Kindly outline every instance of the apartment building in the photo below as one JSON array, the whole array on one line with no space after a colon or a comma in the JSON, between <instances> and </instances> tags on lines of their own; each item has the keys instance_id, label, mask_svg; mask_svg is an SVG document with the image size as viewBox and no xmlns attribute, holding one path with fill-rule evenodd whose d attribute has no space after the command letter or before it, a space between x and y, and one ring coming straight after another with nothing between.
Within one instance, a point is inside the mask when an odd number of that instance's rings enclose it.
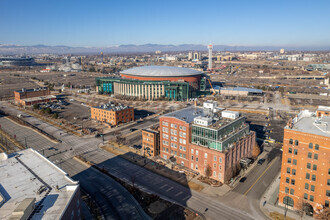
<instances>
[{"instance_id":1,"label":"apartment building","mask_svg":"<svg viewBox=\"0 0 330 220\"><path fill-rule=\"evenodd\" d=\"M330 195L330 116L329 118L330 108L321 107L317 112L312 112L305 110L301 112L292 120L290 120L284 130L283 150L280 187L279 196L279 204L294 209L304 210L308 214L320 212L324 207L329 207Z\"/></svg>"},{"instance_id":2,"label":"apartment building","mask_svg":"<svg viewBox=\"0 0 330 220\"><path fill-rule=\"evenodd\" d=\"M159 128L157 127L151 127L153 128L143 129L142 132L142 148L146 157L153 157L159 155L160 148L159 133Z\"/></svg>"},{"instance_id":3,"label":"apartment building","mask_svg":"<svg viewBox=\"0 0 330 220\"><path fill-rule=\"evenodd\" d=\"M233 175L233 170L242 158L246 158L251 156L253 146L255 145L255 132L249 130L249 125L245 123L245 118L240 116L238 112L233 112L218 108L216 102L205 102L202 107L193 106L177 111L165 115L160 118L160 155L163 159L173 161L178 164L194 170L204 175L209 166L212 172L211 178L224 182L228 181Z\"/></svg>"},{"instance_id":4,"label":"apartment building","mask_svg":"<svg viewBox=\"0 0 330 220\"><path fill-rule=\"evenodd\" d=\"M91 118L105 123L111 126L115 126L121 123L125 123L134 120L134 108L132 107L119 105L119 106L114 105L114 104L109 103L104 105L96 107L91 107Z\"/></svg>"}]
</instances>

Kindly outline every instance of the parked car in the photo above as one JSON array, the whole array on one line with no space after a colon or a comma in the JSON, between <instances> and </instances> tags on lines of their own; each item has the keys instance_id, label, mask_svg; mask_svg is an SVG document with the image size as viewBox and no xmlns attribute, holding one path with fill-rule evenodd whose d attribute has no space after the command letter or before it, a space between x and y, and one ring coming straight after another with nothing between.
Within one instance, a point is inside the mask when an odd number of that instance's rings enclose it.
<instances>
[{"instance_id":1,"label":"parked car","mask_svg":"<svg viewBox=\"0 0 330 220\"><path fill-rule=\"evenodd\" d=\"M257 163L257 165L262 165L265 161L265 159L263 158L261 159L259 159Z\"/></svg>"},{"instance_id":2,"label":"parked car","mask_svg":"<svg viewBox=\"0 0 330 220\"><path fill-rule=\"evenodd\" d=\"M245 181L247 178L248 177L243 177L238 181L242 183L245 182Z\"/></svg>"}]
</instances>

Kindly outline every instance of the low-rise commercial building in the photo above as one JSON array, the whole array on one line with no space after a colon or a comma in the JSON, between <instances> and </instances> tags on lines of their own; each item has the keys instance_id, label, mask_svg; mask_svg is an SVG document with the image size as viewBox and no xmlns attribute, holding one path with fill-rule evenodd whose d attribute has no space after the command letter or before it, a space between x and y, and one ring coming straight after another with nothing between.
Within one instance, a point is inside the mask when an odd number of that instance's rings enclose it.
<instances>
[{"instance_id":1,"label":"low-rise commercial building","mask_svg":"<svg viewBox=\"0 0 330 220\"><path fill-rule=\"evenodd\" d=\"M96 107L91 107L91 118L98 121L103 122L109 125L114 126L115 126L121 123L125 123L130 121L134 121L134 108L132 107L119 105L117 106L113 104L109 103L104 105Z\"/></svg>"},{"instance_id":2,"label":"low-rise commercial building","mask_svg":"<svg viewBox=\"0 0 330 220\"><path fill-rule=\"evenodd\" d=\"M159 155L160 151L160 136L159 128L151 127L153 128L143 129L142 132L142 148L144 152L144 155L148 157L151 156L153 157Z\"/></svg>"},{"instance_id":3,"label":"low-rise commercial building","mask_svg":"<svg viewBox=\"0 0 330 220\"><path fill-rule=\"evenodd\" d=\"M263 91L258 89L242 87L219 87L218 90L219 90L219 94L226 96L254 96L263 95Z\"/></svg>"},{"instance_id":4,"label":"low-rise commercial building","mask_svg":"<svg viewBox=\"0 0 330 220\"><path fill-rule=\"evenodd\" d=\"M33 220L42 219L81 219L80 198L80 188L78 183L69 178L66 173L36 151L32 149L27 149L8 156L4 153L0 153L0 219L29 219Z\"/></svg>"},{"instance_id":5,"label":"low-rise commercial building","mask_svg":"<svg viewBox=\"0 0 330 220\"><path fill-rule=\"evenodd\" d=\"M205 175L208 167L212 174L211 178L218 180L222 182L227 182L233 175L242 158L246 158L251 156L252 150L255 144L255 132L249 130L249 125L245 122L245 118L240 116L238 112L233 112L218 108L216 102L205 102L203 107L192 106L187 108L164 115L160 119L160 154L163 159L174 161L178 164L194 170Z\"/></svg>"},{"instance_id":6,"label":"low-rise commercial building","mask_svg":"<svg viewBox=\"0 0 330 220\"><path fill-rule=\"evenodd\" d=\"M317 112L312 112L305 110L301 112L292 120L290 120L284 130L283 150L282 159L281 177L279 193L279 204L294 209L303 210L309 213L319 213L324 207L329 207L330 195L330 119L325 107L321 107Z\"/></svg>"},{"instance_id":7,"label":"low-rise commercial building","mask_svg":"<svg viewBox=\"0 0 330 220\"><path fill-rule=\"evenodd\" d=\"M41 88L27 89L23 89L16 91L14 91L15 102L16 104L20 104L24 106L26 105L30 105L48 102L57 100L56 99L56 96L51 95L50 91L48 87L39 87Z\"/></svg>"}]
</instances>

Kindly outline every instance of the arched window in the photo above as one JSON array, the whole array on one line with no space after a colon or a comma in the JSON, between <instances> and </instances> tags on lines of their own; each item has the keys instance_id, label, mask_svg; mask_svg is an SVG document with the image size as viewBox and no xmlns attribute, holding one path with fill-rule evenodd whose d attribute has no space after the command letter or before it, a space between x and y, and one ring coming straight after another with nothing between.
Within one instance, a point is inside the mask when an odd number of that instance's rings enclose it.
<instances>
[{"instance_id":1,"label":"arched window","mask_svg":"<svg viewBox=\"0 0 330 220\"><path fill-rule=\"evenodd\" d=\"M289 206L292 207L294 206L294 201L291 197L287 196L286 195L283 199L283 202L284 204Z\"/></svg>"},{"instance_id":2,"label":"arched window","mask_svg":"<svg viewBox=\"0 0 330 220\"><path fill-rule=\"evenodd\" d=\"M289 142L289 144L293 144L293 139L290 139Z\"/></svg>"},{"instance_id":3,"label":"arched window","mask_svg":"<svg viewBox=\"0 0 330 220\"><path fill-rule=\"evenodd\" d=\"M295 140L295 145L298 146L299 142L298 140Z\"/></svg>"},{"instance_id":4,"label":"arched window","mask_svg":"<svg viewBox=\"0 0 330 220\"><path fill-rule=\"evenodd\" d=\"M309 143L309 148L312 149L313 149L313 144L311 143Z\"/></svg>"}]
</instances>

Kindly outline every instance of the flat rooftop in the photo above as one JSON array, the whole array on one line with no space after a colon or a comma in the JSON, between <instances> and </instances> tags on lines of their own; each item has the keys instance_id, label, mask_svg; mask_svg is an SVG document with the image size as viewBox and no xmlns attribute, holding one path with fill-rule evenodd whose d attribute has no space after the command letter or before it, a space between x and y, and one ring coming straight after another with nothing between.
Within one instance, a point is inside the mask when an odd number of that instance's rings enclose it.
<instances>
[{"instance_id":1,"label":"flat rooftop","mask_svg":"<svg viewBox=\"0 0 330 220\"><path fill-rule=\"evenodd\" d=\"M160 117L173 117L186 122L188 123L192 123L194 122L194 118L199 116L206 117L207 115L207 114L202 107L191 106L180 110L179 110L166 114Z\"/></svg>"},{"instance_id":2,"label":"flat rooftop","mask_svg":"<svg viewBox=\"0 0 330 220\"><path fill-rule=\"evenodd\" d=\"M129 109L133 107L118 105L120 106L117 106L113 104L109 103L110 104L106 104L99 106L93 106L93 108L101 109L109 111L120 111L125 109Z\"/></svg>"},{"instance_id":3,"label":"flat rooftop","mask_svg":"<svg viewBox=\"0 0 330 220\"><path fill-rule=\"evenodd\" d=\"M330 117L322 117L318 119L313 113L306 111L305 112L301 112L300 115L293 120L293 125L291 129L302 132L309 133L322 136L329 137L330 137ZM285 128L289 129L289 126Z\"/></svg>"},{"instance_id":4,"label":"flat rooftop","mask_svg":"<svg viewBox=\"0 0 330 220\"><path fill-rule=\"evenodd\" d=\"M48 96L44 96L34 97L30 98L22 99L23 100L26 102L41 101L51 99L53 99L58 98L56 96L52 95L46 95Z\"/></svg>"},{"instance_id":5,"label":"flat rooftop","mask_svg":"<svg viewBox=\"0 0 330 220\"><path fill-rule=\"evenodd\" d=\"M186 108L166 114L160 117L173 117L186 122L190 124L191 123L198 126L211 128L212 129L217 129L221 127L225 126L233 122L242 118L243 117L241 117L234 119L227 118L221 117L221 111L225 109L221 108L217 108L219 111L217 113L213 113L213 117L211 125L207 126L205 126L198 124L194 124L194 118L198 117L209 118L210 118L212 114L208 110L201 107L200 107L191 106Z\"/></svg>"},{"instance_id":6,"label":"flat rooftop","mask_svg":"<svg viewBox=\"0 0 330 220\"><path fill-rule=\"evenodd\" d=\"M78 182L76 182L70 179L65 172L52 163L33 149L27 149L16 153L8 155L8 160L4 157L0 157L0 191L3 200L0 204L0 219L9 219L13 212L25 198L36 198L36 207L40 204L40 211L34 214L31 219L35 220L44 219L60 219L62 214L71 200L71 198L79 188Z\"/></svg>"},{"instance_id":7,"label":"flat rooftop","mask_svg":"<svg viewBox=\"0 0 330 220\"><path fill-rule=\"evenodd\" d=\"M44 90L48 90L48 87L38 87L40 88L28 89L24 89L24 88L20 90L16 91L16 92L20 93L27 92L39 91Z\"/></svg>"}]
</instances>

